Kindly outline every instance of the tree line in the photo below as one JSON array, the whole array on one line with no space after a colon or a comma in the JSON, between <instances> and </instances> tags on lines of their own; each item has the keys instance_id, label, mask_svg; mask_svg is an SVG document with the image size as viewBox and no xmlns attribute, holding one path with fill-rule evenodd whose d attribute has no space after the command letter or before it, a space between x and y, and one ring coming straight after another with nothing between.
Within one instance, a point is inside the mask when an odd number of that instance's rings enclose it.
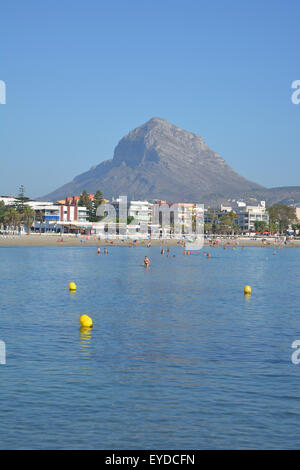
<instances>
[{"instance_id":1,"label":"tree line","mask_svg":"<svg viewBox=\"0 0 300 470\"><path fill-rule=\"evenodd\" d=\"M269 224L264 221L255 221L254 226L255 232L267 232L284 234L291 226L294 231L300 230L300 220L297 219L295 208L282 204L275 204L267 209L269 216ZM234 223L238 215L233 211L225 214L220 217L213 212L210 216L211 222L204 223L204 228L205 232L216 233L214 234L237 233L242 231L241 227Z\"/></svg>"},{"instance_id":2,"label":"tree line","mask_svg":"<svg viewBox=\"0 0 300 470\"><path fill-rule=\"evenodd\" d=\"M7 229L11 229L13 226L13 234L16 230L20 231L22 225L27 227L27 234L29 234L34 220L35 220L35 211L26 203L30 200L25 195L25 190L23 185L19 188L19 193L15 200L13 204L5 206L4 202L0 200L0 225L3 225Z\"/></svg>"},{"instance_id":3,"label":"tree line","mask_svg":"<svg viewBox=\"0 0 300 470\"><path fill-rule=\"evenodd\" d=\"M12 230L14 233L21 230L21 226L25 226L27 230L27 234L30 234L32 225L35 221L39 222L41 232L45 216L44 211L36 211L28 205L29 198L25 196L25 189L23 185L20 185L18 196L14 198L14 203L6 206L3 201L0 201L0 226L4 226L5 230ZM96 192L93 199L90 199L86 190L84 190L80 196L79 205L87 208L87 217L88 221L93 222L100 220L96 215L97 209L102 202L104 201L102 193L100 190Z\"/></svg>"},{"instance_id":4,"label":"tree line","mask_svg":"<svg viewBox=\"0 0 300 470\"><path fill-rule=\"evenodd\" d=\"M96 222L100 220L100 219L101 218L96 215L97 211L97 209L104 201L103 195L101 191L97 190L93 198L94 199L90 199L88 194L86 190L83 190L79 200L79 206L81 206L86 207L87 211L87 218L89 222Z\"/></svg>"}]
</instances>

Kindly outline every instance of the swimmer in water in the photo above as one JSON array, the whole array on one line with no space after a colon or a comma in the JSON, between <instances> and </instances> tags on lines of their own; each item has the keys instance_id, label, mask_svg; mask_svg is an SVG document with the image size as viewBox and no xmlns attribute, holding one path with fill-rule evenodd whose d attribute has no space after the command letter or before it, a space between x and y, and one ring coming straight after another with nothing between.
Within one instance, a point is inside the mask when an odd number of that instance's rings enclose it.
<instances>
[{"instance_id":1,"label":"swimmer in water","mask_svg":"<svg viewBox=\"0 0 300 470\"><path fill-rule=\"evenodd\" d=\"M104 249L104 254L107 255L108 251L107 252L107 248Z\"/></svg>"},{"instance_id":2,"label":"swimmer in water","mask_svg":"<svg viewBox=\"0 0 300 470\"><path fill-rule=\"evenodd\" d=\"M164 254L164 248L162 248L161 253L163 256Z\"/></svg>"},{"instance_id":3,"label":"swimmer in water","mask_svg":"<svg viewBox=\"0 0 300 470\"><path fill-rule=\"evenodd\" d=\"M144 265L147 269L149 267L150 263L150 261L148 257L146 256L145 255L144 261Z\"/></svg>"}]
</instances>

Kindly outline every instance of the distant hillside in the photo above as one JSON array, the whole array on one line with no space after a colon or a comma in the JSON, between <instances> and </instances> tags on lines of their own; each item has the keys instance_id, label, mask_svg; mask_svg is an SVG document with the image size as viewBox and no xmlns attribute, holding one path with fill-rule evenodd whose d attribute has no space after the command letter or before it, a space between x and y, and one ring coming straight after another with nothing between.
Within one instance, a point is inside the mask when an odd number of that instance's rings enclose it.
<instances>
[{"instance_id":1,"label":"distant hillside","mask_svg":"<svg viewBox=\"0 0 300 470\"><path fill-rule=\"evenodd\" d=\"M206 202L215 201L231 197L242 197L249 192L268 191L261 186L248 180L237 173L216 153L207 146L201 136L183 130L160 118L154 118L143 125L133 130L121 140L115 149L113 159L105 161L86 172L76 177L72 181L43 197L53 201L65 198L68 195L78 195L85 189L92 194L99 188L107 198L116 197L120 195L126 195L131 199L165 199L171 202L185 201Z\"/></svg>"},{"instance_id":2,"label":"distant hillside","mask_svg":"<svg viewBox=\"0 0 300 470\"><path fill-rule=\"evenodd\" d=\"M266 200L267 205L272 205L276 203L289 205L291 204L296 205L300 204L300 186L292 186L290 187L278 187L261 190L254 192L253 195L257 200Z\"/></svg>"}]
</instances>

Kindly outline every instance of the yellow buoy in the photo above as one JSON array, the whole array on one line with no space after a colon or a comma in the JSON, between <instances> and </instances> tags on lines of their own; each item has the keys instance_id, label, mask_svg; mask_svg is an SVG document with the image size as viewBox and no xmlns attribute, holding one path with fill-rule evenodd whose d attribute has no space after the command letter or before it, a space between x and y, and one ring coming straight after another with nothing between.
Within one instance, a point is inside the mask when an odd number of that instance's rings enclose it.
<instances>
[{"instance_id":1,"label":"yellow buoy","mask_svg":"<svg viewBox=\"0 0 300 470\"><path fill-rule=\"evenodd\" d=\"M251 287L248 285L247 284L244 288L244 294L247 295L251 295Z\"/></svg>"},{"instance_id":2,"label":"yellow buoy","mask_svg":"<svg viewBox=\"0 0 300 470\"><path fill-rule=\"evenodd\" d=\"M82 327L89 328L93 327L93 322L91 318L87 315L82 315L81 317L80 315L79 321Z\"/></svg>"},{"instance_id":3,"label":"yellow buoy","mask_svg":"<svg viewBox=\"0 0 300 470\"><path fill-rule=\"evenodd\" d=\"M69 290L72 291L76 291L77 287L75 283L74 282L70 282L69 285Z\"/></svg>"}]
</instances>

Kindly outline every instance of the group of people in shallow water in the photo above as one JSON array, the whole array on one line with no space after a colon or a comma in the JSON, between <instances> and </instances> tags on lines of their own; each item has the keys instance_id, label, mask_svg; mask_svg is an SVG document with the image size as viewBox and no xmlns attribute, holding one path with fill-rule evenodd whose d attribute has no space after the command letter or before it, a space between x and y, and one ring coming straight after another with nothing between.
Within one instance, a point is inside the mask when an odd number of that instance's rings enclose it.
<instances>
[{"instance_id":1,"label":"group of people in shallow water","mask_svg":"<svg viewBox=\"0 0 300 470\"><path fill-rule=\"evenodd\" d=\"M108 251L106 247L104 249L104 254L107 255L108 253ZM99 246L97 252L99 254L101 254L101 249Z\"/></svg>"},{"instance_id":2,"label":"group of people in shallow water","mask_svg":"<svg viewBox=\"0 0 300 470\"><path fill-rule=\"evenodd\" d=\"M186 250L184 245L180 245L183 249L184 247L183 254L184 255L199 254L208 257L206 258L211 258L211 254L208 252L196 252L188 250ZM148 256L145 256L144 261L144 265L147 269L149 267L151 262ZM163 246L161 250L161 255L165 255L165 249ZM104 254L107 255L108 251L106 247L104 249ZM101 255L101 249L99 246L97 251L99 255L100 253ZM167 248L167 257L169 256L170 250L171 249ZM244 246L241 246L242 251L244 251ZM148 244L147 247L151 247L151 244ZM272 254L277 255L276 251ZM218 247L218 245L214 245L214 247ZM279 245L278 249L282 248ZM226 249L226 247L224 244L224 249ZM232 246L234 250L235 248L236 247ZM174 258L177 255L173 255Z\"/></svg>"},{"instance_id":3,"label":"group of people in shallow water","mask_svg":"<svg viewBox=\"0 0 300 470\"><path fill-rule=\"evenodd\" d=\"M147 269L150 265L150 260L147 255L146 257L145 255L144 261L144 265ZM208 252L203 252L204 257L205 256L209 258L211 257L211 254ZM184 250L183 253L185 255L190 255L191 253L191 251ZM163 247L161 250L161 254L164 255L165 251ZM170 251L168 247L167 252L168 254ZM197 254L202 254L202 253L198 253L197 251ZM176 255L173 255L173 257L176 257Z\"/></svg>"},{"instance_id":4,"label":"group of people in shallow water","mask_svg":"<svg viewBox=\"0 0 300 470\"><path fill-rule=\"evenodd\" d=\"M197 254L201 255L202 253L202 252L198 252L198 251L196 252L188 250L184 250L183 253L184 255ZM208 252L203 252L203 254L203 255L208 257L209 259L211 256L212 255Z\"/></svg>"}]
</instances>

